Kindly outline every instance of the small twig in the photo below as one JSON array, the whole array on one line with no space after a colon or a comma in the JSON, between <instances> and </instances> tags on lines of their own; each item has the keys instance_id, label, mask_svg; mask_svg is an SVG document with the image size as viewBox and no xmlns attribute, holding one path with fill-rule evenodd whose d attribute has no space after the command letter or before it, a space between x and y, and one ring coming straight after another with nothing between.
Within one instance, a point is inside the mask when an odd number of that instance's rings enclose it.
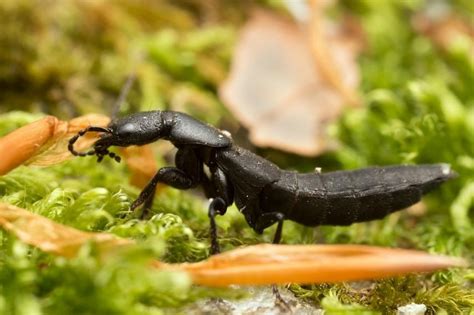
<instances>
[{"instance_id":1,"label":"small twig","mask_svg":"<svg viewBox=\"0 0 474 315\"><path fill-rule=\"evenodd\" d=\"M136 79L136 74L137 73L133 72L127 76L127 79L125 83L120 92L119 96L116 100L113 105L112 111L112 115L111 116L113 121L118 116L120 109L121 106L125 100L128 95L131 88Z\"/></svg>"}]
</instances>

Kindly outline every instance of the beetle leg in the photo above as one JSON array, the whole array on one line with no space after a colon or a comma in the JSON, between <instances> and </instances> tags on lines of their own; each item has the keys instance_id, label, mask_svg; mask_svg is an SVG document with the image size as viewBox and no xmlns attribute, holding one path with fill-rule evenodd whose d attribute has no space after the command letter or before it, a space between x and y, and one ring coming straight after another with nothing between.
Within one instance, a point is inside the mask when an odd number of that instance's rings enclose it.
<instances>
[{"instance_id":1,"label":"beetle leg","mask_svg":"<svg viewBox=\"0 0 474 315\"><path fill-rule=\"evenodd\" d=\"M281 238L281 234L282 222L280 227L280 224L285 218L284 214L280 212L269 212L261 214L258 218L255 224L255 231L260 234L264 232L262 231L275 223L279 221L279 227L277 227L277 233L279 234L278 241L279 243L279 238ZM276 233L275 237L276 239L278 235Z\"/></svg>"},{"instance_id":2,"label":"beetle leg","mask_svg":"<svg viewBox=\"0 0 474 315\"><path fill-rule=\"evenodd\" d=\"M211 179L208 184L210 186L205 190L216 195L212 196L214 198L209 206L209 210L208 215L210 219L210 227L211 249L211 256L220 252L217 235L217 227L215 221L215 216L218 214L223 216L226 212L227 208L233 201L233 193L234 195L233 187L224 172L220 169L214 166L210 168L211 174Z\"/></svg>"},{"instance_id":3,"label":"beetle leg","mask_svg":"<svg viewBox=\"0 0 474 315\"><path fill-rule=\"evenodd\" d=\"M191 148L184 146L185 147L180 147L176 153L175 158L175 163L176 167L183 171L196 182L201 182L201 177L203 173L203 163L200 159L195 151Z\"/></svg>"},{"instance_id":4,"label":"beetle leg","mask_svg":"<svg viewBox=\"0 0 474 315\"><path fill-rule=\"evenodd\" d=\"M142 191L138 197L132 204L130 208L132 211L148 200L153 195L157 185L160 182L168 185L178 189L187 189L191 188L197 184L194 180L183 171L175 167L164 167L159 169L150 182L146 186Z\"/></svg>"},{"instance_id":5,"label":"beetle leg","mask_svg":"<svg viewBox=\"0 0 474 315\"><path fill-rule=\"evenodd\" d=\"M276 303L283 311L287 313L291 311L291 307L289 305L281 295L278 288L276 284L272 284L272 290L275 297ZM283 224L284 220L282 217L282 219L278 221L277 227L274 236L272 243L275 244L279 244L281 240Z\"/></svg>"},{"instance_id":6,"label":"beetle leg","mask_svg":"<svg viewBox=\"0 0 474 315\"><path fill-rule=\"evenodd\" d=\"M273 284L272 287L272 291L275 297L275 303L285 314L291 312L291 308L290 306L281 295L277 286L278 285Z\"/></svg>"},{"instance_id":7,"label":"beetle leg","mask_svg":"<svg viewBox=\"0 0 474 315\"><path fill-rule=\"evenodd\" d=\"M146 219L151 210L156 192L156 188L155 190L153 190L149 196L148 196L143 205L142 214L141 212L140 219L142 220Z\"/></svg>"},{"instance_id":8,"label":"beetle leg","mask_svg":"<svg viewBox=\"0 0 474 315\"><path fill-rule=\"evenodd\" d=\"M216 196L222 198L226 205L228 206L232 204L234 199L234 188L230 181L222 170L216 167L211 169L211 180ZM224 215L226 209L224 209L224 212L218 214Z\"/></svg>"},{"instance_id":9,"label":"beetle leg","mask_svg":"<svg viewBox=\"0 0 474 315\"><path fill-rule=\"evenodd\" d=\"M220 253L220 249L218 241L217 232L217 228L215 220L215 216L218 214L225 214L227 207L227 205L223 199L218 197L211 201L209 206L208 215L210 219L210 227L211 249L211 255L215 254Z\"/></svg>"},{"instance_id":10,"label":"beetle leg","mask_svg":"<svg viewBox=\"0 0 474 315\"><path fill-rule=\"evenodd\" d=\"M157 175L161 171L160 169L155 177L161 177L156 179L152 179L142 192L137 200L132 205L131 209L133 210L144 203L143 210L139 218L143 219L147 216L151 209L155 193L155 189L158 181L178 189L186 189L194 187L201 181L202 167L202 162L200 162L196 154L192 149L184 147L185 148L179 148L175 156L175 163L176 167L168 167L163 169L169 169L168 174ZM140 198L142 194L145 194L141 200Z\"/></svg>"},{"instance_id":11,"label":"beetle leg","mask_svg":"<svg viewBox=\"0 0 474 315\"><path fill-rule=\"evenodd\" d=\"M276 232L275 232L273 241L271 242L274 244L279 244L281 240L283 224L284 220L283 219L279 221L278 222Z\"/></svg>"},{"instance_id":12,"label":"beetle leg","mask_svg":"<svg viewBox=\"0 0 474 315\"><path fill-rule=\"evenodd\" d=\"M259 216L257 220L256 225L257 231L262 231L276 222L278 222L275 234L273 240L272 244L279 244L281 240L283 224L284 220L284 215L279 212L268 212L270 213L265 213ZM275 302L278 307L285 313L289 313L291 311L291 307L289 305L281 295L278 289L277 285L273 284L272 287L272 291L275 297Z\"/></svg>"}]
</instances>

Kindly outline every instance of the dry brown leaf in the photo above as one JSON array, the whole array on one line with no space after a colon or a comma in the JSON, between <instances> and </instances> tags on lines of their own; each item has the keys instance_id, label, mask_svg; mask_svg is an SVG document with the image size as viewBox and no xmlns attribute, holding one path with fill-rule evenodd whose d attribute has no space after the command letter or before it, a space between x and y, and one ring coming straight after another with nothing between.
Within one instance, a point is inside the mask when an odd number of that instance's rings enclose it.
<instances>
[{"instance_id":1,"label":"dry brown leaf","mask_svg":"<svg viewBox=\"0 0 474 315\"><path fill-rule=\"evenodd\" d=\"M27 161L32 156L51 138L54 133L55 127L58 122L57 118L50 116L48 116L40 120L18 129L5 136L0 139L0 156L2 157L0 160L0 175L6 174L6 173Z\"/></svg>"},{"instance_id":2,"label":"dry brown leaf","mask_svg":"<svg viewBox=\"0 0 474 315\"><path fill-rule=\"evenodd\" d=\"M345 16L340 25L336 25L324 18L324 10L330 4L320 0L310 0L309 3L311 7L311 16L309 29L310 43L319 74L334 88L338 91L348 105L356 106L360 105L360 100L356 90L359 82L359 73L358 66L355 59L364 46L363 32L361 27L353 17L349 16Z\"/></svg>"},{"instance_id":3,"label":"dry brown leaf","mask_svg":"<svg viewBox=\"0 0 474 315\"><path fill-rule=\"evenodd\" d=\"M277 245L263 244L234 250L213 256L204 261L196 263L168 264L156 261L152 264L155 268L187 272L196 284L218 287L235 284L244 285L258 285L278 283L313 283L336 282L369 279L376 279L414 272L428 272L444 268L467 265L465 261L459 258L431 255L423 252L400 249L394 249L357 245ZM48 219L20 208L0 203L0 226L17 236L21 240L44 251L67 257L74 257L85 242L96 242L104 255L118 246L133 244L133 241L118 238L106 233L93 233L80 231L54 222Z\"/></svg>"},{"instance_id":4,"label":"dry brown leaf","mask_svg":"<svg viewBox=\"0 0 474 315\"><path fill-rule=\"evenodd\" d=\"M81 130L92 125L94 126L105 127L109 124L110 118L106 116L97 114L90 114L75 118L67 122L60 120L53 116L49 116L13 131L0 139L0 176L5 174L22 164L27 165L48 166L60 163L72 157L67 147L69 139L75 135ZM144 187L157 171L157 164L155 160L150 145L138 147L129 147L122 150L125 157L125 161L130 169L132 175L130 180L132 184L140 188ZM99 139L99 133L94 132L90 132L78 139L74 146L76 150L83 151L90 147L95 141Z\"/></svg>"},{"instance_id":5,"label":"dry brown leaf","mask_svg":"<svg viewBox=\"0 0 474 315\"><path fill-rule=\"evenodd\" d=\"M249 131L250 140L258 146L268 146L308 156L316 155L328 149L329 145L325 133L326 124L339 116L345 103L355 102L355 91L359 80L358 65L354 62L360 48L354 43L361 43L356 35L347 35L341 27L329 26L318 17L313 19L311 26L314 30L308 35L294 22L267 12L257 11L249 22L245 25L236 48L229 77L220 88L220 94L225 104Z\"/></svg>"},{"instance_id":6,"label":"dry brown leaf","mask_svg":"<svg viewBox=\"0 0 474 315\"><path fill-rule=\"evenodd\" d=\"M78 252L81 246L88 242L94 242L105 252L116 247L126 245L132 244L133 241L119 238L111 234L103 233L94 233L81 231L55 222L49 219L20 208L4 203L0 203L0 226L13 234L25 243L32 245L46 252L66 257L74 257Z\"/></svg>"},{"instance_id":7,"label":"dry brown leaf","mask_svg":"<svg viewBox=\"0 0 474 315\"><path fill-rule=\"evenodd\" d=\"M44 144L35 155L25 162L26 165L47 166L57 164L66 160L72 157L71 153L68 151L67 146L70 138L77 134L81 130L92 125L94 126L105 127L109 124L110 118L104 115L96 114L90 114L81 116L68 121L64 121L58 120L53 133L47 143ZM78 139L78 140L74 145L75 149L81 151L90 147L93 143L99 139L100 133L92 132Z\"/></svg>"},{"instance_id":8,"label":"dry brown leaf","mask_svg":"<svg viewBox=\"0 0 474 315\"><path fill-rule=\"evenodd\" d=\"M59 163L72 156L67 149L67 141L80 130L90 125L106 126L110 120L107 116L91 114L79 117L74 119L69 122L62 121L52 116L47 116L42 119L22 127L8 134L0 139L0 176L23 164L30 165L46 166ZM76 143L76 147L80 150L90 146L90 145L99 138L97 133L91 133L83 137Z\"/></svg>"}]
</instances>

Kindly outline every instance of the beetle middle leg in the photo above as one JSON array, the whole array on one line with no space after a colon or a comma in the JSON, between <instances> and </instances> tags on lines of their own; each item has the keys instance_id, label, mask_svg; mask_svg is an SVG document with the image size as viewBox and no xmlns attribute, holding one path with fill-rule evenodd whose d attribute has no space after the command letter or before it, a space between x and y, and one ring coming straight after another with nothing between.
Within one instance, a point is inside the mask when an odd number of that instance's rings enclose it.
<instances>
[{"instance_id":1,"label":"beetle middle leg","mask_svg":"<svg viewBox=\"0 0 474 315\"><path fill-rule=\"evenodd\" d=\"M227 206L225 202L222 198L218 197L211 201L209 207L208 214L210 221L210 237L211 243L210 254L212 255L220 253L220 247L218 241L217 232L217 228L215 220L215 216L218 214L222 215L226 213Z\"/></svg>"},{"instance_id":2,"label":"beetle middle leg","mask_svg":"<svg viewBox=\"0 0 474 315\"><path fill-rule=\"evenodd\" d=\"M206 184L210 186L206 190L212 192L213 196L207 196L209 197L214 197L209 206L208 214L210 221L210 230L211 250L210 254L213 255L219 253L220 251L217 234L217 228L215 220L215 215L223 215L226 213L227 207L233 203L233 195L234 193L233 188L224 172L215 166L214 166L210 168L211 176L210 181Z\"/></svg>"}]
</instances>

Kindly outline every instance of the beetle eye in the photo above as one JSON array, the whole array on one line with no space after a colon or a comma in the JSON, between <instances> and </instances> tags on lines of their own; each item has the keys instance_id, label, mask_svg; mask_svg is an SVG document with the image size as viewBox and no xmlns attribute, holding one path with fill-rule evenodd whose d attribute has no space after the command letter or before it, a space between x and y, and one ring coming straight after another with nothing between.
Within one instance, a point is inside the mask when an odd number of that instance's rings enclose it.
<instances>
[{"instance_id":1,"label":"beetle eye","mask_svg":"<svg viewBox=\"0 0 474 315\"><path fill-rule=\"evenodd\" d=\"M119 137L123 137L126 138L131 136L135 133L136 129L135 125L130 123L128 123L122 126L118 129L118 133Z\"/></svg>"}]
</instances>

